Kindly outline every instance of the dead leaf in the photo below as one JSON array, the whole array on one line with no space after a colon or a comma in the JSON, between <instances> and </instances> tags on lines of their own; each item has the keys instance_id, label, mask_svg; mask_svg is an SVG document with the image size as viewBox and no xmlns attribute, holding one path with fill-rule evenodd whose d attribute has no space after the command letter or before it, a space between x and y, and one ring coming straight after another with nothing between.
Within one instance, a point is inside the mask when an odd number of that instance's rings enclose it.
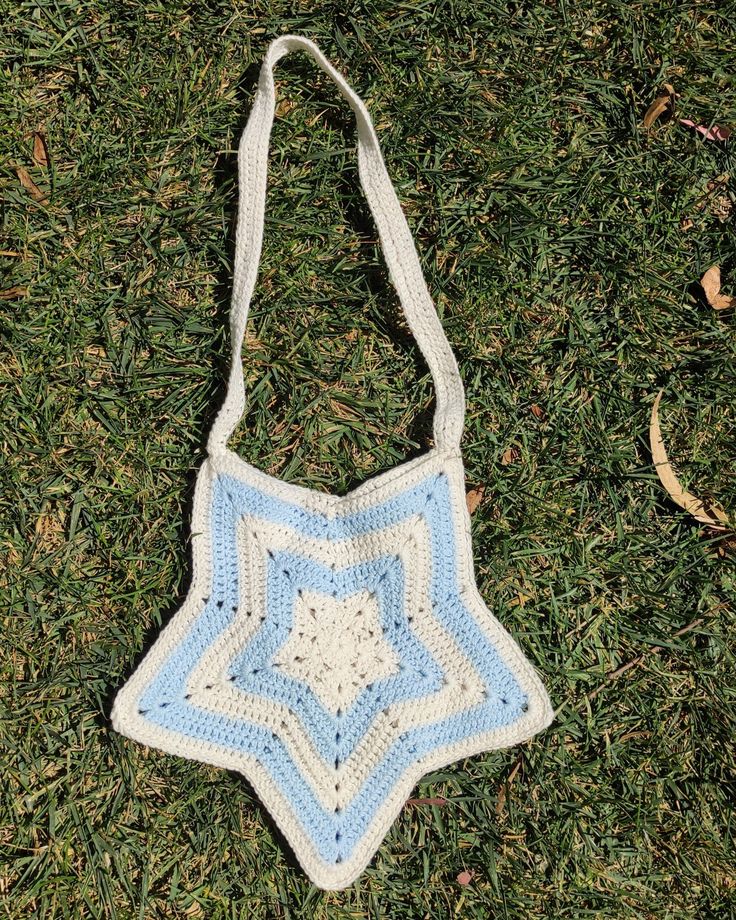
<instances>
[{"instance_id":1,"label":"dead leaf","mask_svg":"<svg viewBox=\"0 0 736 920\"><path fill-rule=\"evenodd\" d=\"M658 477L671 498L677 505L687 511L700 522L722 530L729 523L728 516L718 505L708 506L694 495L683 488L676 476L668 458L661 433L658 414L659 406L663 391L660 391L655 400L652 410L650 424L650 444L652 457Z\"/></svg>"},{"instance_id":2,"label":"dead leaf","mask_svg":"<svg viewBox=\"0 0 736 920\"><path fill-rule=\"evenodd\" d=\"M730 179L729 173L723 173L715 177L710 179L707 183L703 193L696 202L694 206L696 210L701 211L704 209L713 195L726 189Z\"/></svg>"},{"instance_id":3,"label":"dead leaf","mask_svg":"<svg viewBox=\"0 0 736 920\"><path fill-rule=\"evenodd\" d=\"M511 771L507 780L507 784L511 785L521 769L522 765L522 757L520 756L517 760L514 766Z\"/></svg>"},{"instance_id":4,"label":"dead leaf","mask_svg":"<svg viewBox=\"0 0 736 920\"><path fill-rule=\"evenodd\" d=\"M705 298L710 306L716 310L724 310L736 306L736 298L720 293L721 283L721 274L719 265L714 265L705 272L700 282Z\"/></svg>"},{"instance_id":5,"label":"dead leaf","mask_svg":"<svg viewBox=\"0 0 736 920\"><path fill-rule=\"evenodd\" d=\"M516 447L510 447L506 449L502 455L501 460L502 465L508 465L514 462L519 459L520 453Z\"/></svg>"},{"instance_id":6,"label":"dead leaf","mask_svg":"<svg viewBox=\"0 0 736 920\"><path fill-rule=\"evenodd\" d=\"M480 485L480 487L469 490L466 495L466 501L469 514L473 514L483 499L484 491L484 487Z\"/></svg>"},{"instance_id":7,"label":"dead leaf","mask_svg":"<svg viewBox=\"0 0 736 920\"><path fill-rule=\"evenodd\" d=\"M35 163L41 168L48 169L49 161L48 149L46 139L44 134L40 132L35 132L33 136L33 149L32 156Z\"/></svg>"},{"instance_id":8,"label":"dead leaf","mask_svg":"<svg viewBox=\"0 0 736 920\"><path fill-rule=\"evenodd\" d=\"M460 872L457 876L457 882L462 886L468 886L472 881L474 873L471 871L465 870Z\"/></svg>"},{"instance_id":9,"label":"dead leaf","mask_svg":"<svg viewBox=\"0 0 736 920\"><path fill-rule=\"evenodd\" d=\"M717 547L716 552L719 557L723 558L729 554L736 552L736 535L728 534L721 540ZM723 531L718 531L713 533L713 536L717 536L722 535Z\"/></svg>"},{"instance_id":10,"label":"dead leaf","mask_svg":"<svg viewBox=\"0 0 736 920\"><path fill-rule=\"evenodd\" d=\"M734 204L731 198L727 195L719 195L712 200L711 205L711 212L717 219L721 223L725 223L731 218L734 208Z\"/></svg>"},{"instance_id":11,"label":"dead leaf","mask_svg":"<svg viewBox=\"0 0 736 920\"><path fill-rule=\"evenodd\" d=\"M540 420L544 418L544 412L539 405L535 404L531 404L530 410L535 417Z\"/></svg>"},{"instance_id":12,"label":"dead leaf","mask_svg":"<svg viewBox=\"0 0 736 920\"><path fill-rule=\"evenodd\" d=\"M423 798L409 798L406 804L419 805L432 805L443 806L447 804L447 800L443 797L425 797Z\"/></svg>"},{"instance_id":13,"label":"dead leaf","mask_svg":"<svg viewBox=\"0 0 736 920\"><path fill-rule=\"evenodd\" d=\"M721 189L728 185L730 178L730 173L722 173L708 181L706 188L707 193L712 193Z\"/></svg>"},{"instance_id":14,"label":"dead leaf","mask_svg":"<svg viewBox=\"0 0 736 920\"><path fill-rule=\"evenodd\" d=\"M710 211L721 223L725 223L731 218L734 208L734 201L728 189L730 178L729 173L724 173L709 180L703 193L696 202L694 206L695 210L702 211L707 207Z\"/></svg>"},{"instance_id":15,"label":"dead leaf","mask_svg":"<svg viewBox=\"0 0 736 920\"><path fill-rule=\"evenodd\" d=\"M508 777L504 783L500 786L495 809L497 816L501 816L504 810L507 799L507 790L509 790L521 768L522 762L520 757L516 762Z\"/></svg>"},{"instance_id":16,"label":"dead leaf","mask_svg":"<svg viewBox=\"0 0 736 920\"><path fill-rule=\"evenodd\" d=\"M683 218L680 222L680 229L684 232L686 232L693 228L694 224L693 220L689 218Z\"/></svg>"},{"instance_id":17,"label":"dead leaf","mask_svg":"<svg viewBox=\"0 0 736 920\"><path fill-rule=\"evenodd\" d=\"M10 288L0 291L0 300L9 300L18 299L26 296L28 292L28 288L24 286L15 286Z\"/></svg>"},{"instance_id":18,"label":"dead leaf","mask_svg":"<svg viewBox=\"0 0 736 920\"><path fill-rule=\"evenodd\" d=\"M724 142L728 140L732 133L732 129L715 124L709 127L696 123L689 119L680 118L679 123L685 126L693 129L699 133L707 140Z\"/></svg>"},{"instance_id":19,"label":"dead leaf","mask_svg":"<svg viewBox=\"0 0 736 920\"><path fill-rule=\"evenodd\" d=\"M42 190L35 183L25 168L21 166L17 166L15 171L21 184L31 196L36 201L42 204L46 204L48 200Z\"/></svg>"},{"instance_id":20,"label":"dead leaf","mask_svg":"<svg viewBox=\"0 0 736 920\"><path fill-rule=\"evenodd\" d=\"M517 607L524 608L526 603L531 600L532 600L532 596L526 594L522 592L518 592L516 596L509 601L509 606L513 607Z\"/></svg>"},{"instance_id":21,"label":"dead leaf","mask_svg":"<svg viewBox=\"0 0 736 920\"><path fill-rule=\"evenodd\" d=\"M663 88L664 92L657 97L647 110L643 120L643 125L645 129L649 129L659 117L668 110L671 115L674 111L675 100L677 95L672 85L666 83Z\"/></svg>"}]
</instances>

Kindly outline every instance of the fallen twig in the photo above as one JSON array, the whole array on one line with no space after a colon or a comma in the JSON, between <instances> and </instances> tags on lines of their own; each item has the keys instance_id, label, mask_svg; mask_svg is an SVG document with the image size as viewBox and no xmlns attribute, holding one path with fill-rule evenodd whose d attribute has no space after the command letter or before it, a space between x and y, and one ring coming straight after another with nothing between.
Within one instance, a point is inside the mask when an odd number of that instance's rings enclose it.
<instances>
[{"instance_id":1,"label":"fallen twig","mask_svg":"<svg viewBox=\"0 0 736 920\"><path fill-rule=\"evenodd\" d=\"M421 797L419 798L409 798L406 802L407 805L432 805L443 806L447 804L447 800L443 797Z\"/></svg>"}]
</instances>

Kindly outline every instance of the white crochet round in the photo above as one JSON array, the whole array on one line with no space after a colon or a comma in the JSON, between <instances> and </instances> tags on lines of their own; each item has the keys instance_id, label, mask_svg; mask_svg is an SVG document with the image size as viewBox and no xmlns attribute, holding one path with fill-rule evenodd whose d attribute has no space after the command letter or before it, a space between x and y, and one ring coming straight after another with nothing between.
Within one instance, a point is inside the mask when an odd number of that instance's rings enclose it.
<instances>
[{"instance_id":1,"label":"white crochet round","mask_svg":"<svg viewBox=\"0 0 736 920\"><path fill-rule=\"evenodd\" d=\"M262 68L254 105L239 148L240 198L231 317L233 351L227 396L210 434L207 459L198 474L192 523L193 581L187 598L115 700L111 720L118 731L146 745L244 773L282 831L310 878L320 887L337 890L352 883L369 862L417 781L428 771L479 752L517 744L545 728L554 717L546 691L522 651L487 608L476 588L460 446L464 411L463 389L454 357L427 290L410 233L385 167L366 107L310 40L286 35L271 44ZM431 371L437 394L432 451L374 478L343 497L280 482L245 463L226 445L245 408L241 352L262 242L269 137L275 109L274 63L291 50L306 50L335 82L357 116L360 175L403 311Z\"/></svg>"},{"instance_id":2,"label":"white crochet round","mask_svg":"<svg viewBox=\"0 0 736 920\"><path fill-rule=\"evenodd\" d=\"M295 600L293 625L288 640L271 660L273 667L306 685L331 715L350 709L363 690L376 680L396 674L400 667L399 658L385 637L376 597L366 589L341 599L334 598L331 594L304 591Z\"/></svg>"}]
</instances>

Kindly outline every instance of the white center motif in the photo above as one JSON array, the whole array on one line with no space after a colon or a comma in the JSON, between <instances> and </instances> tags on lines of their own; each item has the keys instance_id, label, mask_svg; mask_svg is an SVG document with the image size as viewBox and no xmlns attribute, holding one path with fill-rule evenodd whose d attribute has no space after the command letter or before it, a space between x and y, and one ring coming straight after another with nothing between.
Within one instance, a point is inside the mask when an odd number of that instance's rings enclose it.
<instances>
[{"instance_id":1,"label":"white center motif","mask_svg":"<svg viewBox=\"0 0 736 920\"><path fill-rule=\"evenodd\" d=\"M341 600L319 593L304 591L296 598L292 631L289 638L273 658L272 664L288 675L307 684L330 713L335 715L350 708L364 689L376 680L397 673L399 669L399 658L384 636L376 598L367 591L362 591Z\"/></svg>"}]
</instances>

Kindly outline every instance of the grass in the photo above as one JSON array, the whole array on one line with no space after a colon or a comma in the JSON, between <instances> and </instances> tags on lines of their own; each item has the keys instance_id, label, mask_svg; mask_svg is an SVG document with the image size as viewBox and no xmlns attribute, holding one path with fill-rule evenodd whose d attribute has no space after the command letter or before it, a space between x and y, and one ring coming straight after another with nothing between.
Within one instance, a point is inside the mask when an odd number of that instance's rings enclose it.
<instances>
[{"instance_id":1,"label":"grass","mask_svg":"<svg viewBox=\"0 0 736 920\"><path fill-rule=\"evenodd\" d=\"M686 483L736 512L735 321L691 297L691 284L714 262L723 267L724 288L736 291L734 180L714 197L708 181L734 170L732 147L707 143L674 122L643 132L640 118L664 80L676 85L681 115L734 127L734 3L593 0L589 3L336 3L3 0L0 167L3 200L0 290L27 289L0 304L2 452L0 606L2 614L2 915L11 918L575 918L724 918L736 916L733 863L735 558L667 500L655 477L647 444L648 411L663 386L663 435ZM227 368L226 331L236 197L234 152L267 41L289 30L314 37L368 101L434 297L460 364L469 403L463 448L469 484L486 487L472 520L480 590L541 672L559 712L551 729L517 749L475 757L425 777L416 795L447 797L446 806L406 806L361 882L343 894L323 894L308 884L247 785L238 776L144 748L112 732L108 719L112 697L186 590L191 491ZM357 182L353 128L346 108L305 58L293 56L279 68L281 102L273 136L266 242L244 365L252 398L233 445L245 459L285 479L338 492L425 449L433 397L427 373L404 329ZM50 168L33 165L32 133L44 129ZM17 179L23 165L49 201L37 203Z\"/></svg>"}]
</instances>

